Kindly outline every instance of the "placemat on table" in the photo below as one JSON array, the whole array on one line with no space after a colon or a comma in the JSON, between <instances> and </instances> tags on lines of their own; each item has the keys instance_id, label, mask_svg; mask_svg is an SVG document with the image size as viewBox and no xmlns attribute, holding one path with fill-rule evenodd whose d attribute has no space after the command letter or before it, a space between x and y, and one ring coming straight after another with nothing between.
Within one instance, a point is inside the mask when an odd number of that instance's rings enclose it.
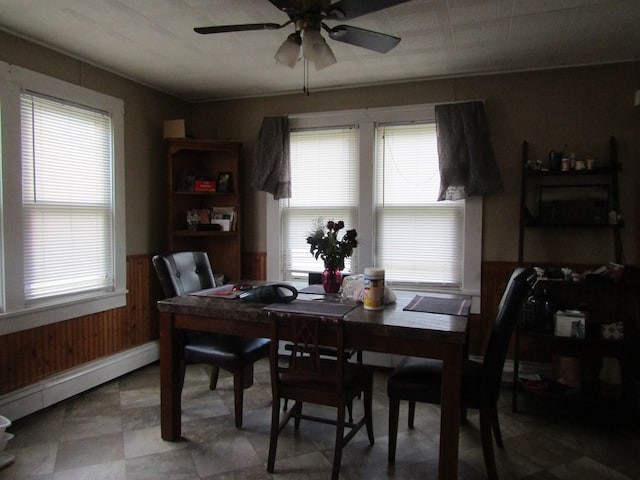
<instances>
[{"instance_id":1,"label":"placemat on table","mask_svg":"<svg viewBox=\"0 0 640 480\"><path fill-rule=\"evenodd\" d=\"M471 307L471 297L453 298L446 298L417 295L402 309L408 311L414 311L432 313L455 315L464 316L468 315Z\"/></svg>"},{"instance_id":2,"label":"placemat on table","mask_svg":"<svg viewBox=\"0 0 640 480\"><path fill-rule=\"evenodd\" d=\"M344 303L307 300L295 300L289 303L274 303L263 307L267 310L279 313L291 313L313 315L339 318L345 315L354 308L357 304Z\"/></svg>"},{"instance_id":3,"label":"placemat on table","mask_svg":"<svg viewBox=\"0 0 640 480\"><path fill-rule=\"evenodd\" d=\"M299 293L320 294L325 294L324 288L322 284L312 284L298 290Z\"/></svg>"}]
</instances>

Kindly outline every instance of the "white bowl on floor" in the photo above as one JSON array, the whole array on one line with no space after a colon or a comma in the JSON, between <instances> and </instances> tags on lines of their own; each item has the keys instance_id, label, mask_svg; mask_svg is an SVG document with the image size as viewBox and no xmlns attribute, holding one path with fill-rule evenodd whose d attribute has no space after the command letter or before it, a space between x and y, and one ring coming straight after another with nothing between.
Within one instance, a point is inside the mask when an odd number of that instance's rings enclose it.
<instances>
[{"instance_id":1,"label":"white bowl on floor","mask_svg":"<svg viewBox=\"0 0 640 480\"><path fill-rule=\"evenodd\" d=\"M12 422L7 418L1 415L0 416L0 435L1 437L3 433L4 434L6 428L10 426Z\"/></svg>"},{"instance_id":2,"label":"white bowl on floor","mask_svg":"<svg viewBox=\"0 0 640 480\"><path fill-rule=\"evenodd\" d=\"M4 432L0 438L0 452L2 452L5 448L8 441L15 437L12 433Z\"/></svg>"}]
</instances>

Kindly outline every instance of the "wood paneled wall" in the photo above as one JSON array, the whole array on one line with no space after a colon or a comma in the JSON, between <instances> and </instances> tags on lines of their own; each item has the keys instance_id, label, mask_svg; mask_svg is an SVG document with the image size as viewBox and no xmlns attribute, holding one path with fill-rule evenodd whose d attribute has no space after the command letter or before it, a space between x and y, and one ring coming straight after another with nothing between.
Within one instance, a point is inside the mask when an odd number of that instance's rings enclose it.
<instances>
[{"instance_id":1,"label":"wood paneled wall","mask_svg":"<svg viewBox=\"0 0 640 480\"><path fill-rule=\"evenodd\" d=\"M158 315L154 303L159 297L159 286L151 262L151 257L145 254L127 257L127 277L128 293L126 306L45 326L0 336L0 395L32 384L45 378L88 362L132 348L158 338Z\"/></svg>"},{"instance_id":2,"label":"wood paneled wall","mask_svg":"<svg viewBox=\"0 0 640 480\"><path fill-rule=\"evenodd\" d=\"M266 252L242 252L242 266L241 273L243 279L258 280L266 280Z\"/></svg>"},{"instance_id":3,"label":"wood paneled wall","mask_svg":"<svg viewBox=\"0 0 640 480\"><path fill-rule=\"evenodd\" d=\"M6 335L0 337L0 395L29 385L50 376L91 361L158 339L158 315L154 304L161 296L159 284L152 266L150 255L136 255L127 258L127 282L129 290L127 306L46 326ZM517 266L515 262L483 262L482 273L481 315L472 315L470 331L470 354L483 355L501 296L513 269ZM266 252L253 253L243 253L243 278L266 280Z\"/></svg>"},{"instance_id":4,"label":"wood paneled wall","mask_svg":"<svg viewBox=\"0 0 640 480\"><path fill-rule=\"evenodd\" d=\"M151 255L137 255L127 257L127 306L7 335L0 336L0 394L4 394L35 383L45 378L92 361L138 346L158 338L158 314L154 303L163 296L151 261ZM242 254L242 278L266 280L266 252Z\"/></svg>"}]
</instances>

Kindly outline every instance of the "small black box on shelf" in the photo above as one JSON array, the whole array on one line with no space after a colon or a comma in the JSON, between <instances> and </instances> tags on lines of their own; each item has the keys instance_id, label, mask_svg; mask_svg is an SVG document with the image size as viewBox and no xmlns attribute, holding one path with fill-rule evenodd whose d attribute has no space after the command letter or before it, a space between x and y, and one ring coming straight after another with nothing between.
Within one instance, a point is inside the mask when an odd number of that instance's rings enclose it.
<instances>
[{"instance_id":1,"label":"small black box on shelf","mask_svg":"<svg viewBox=\"0 0 640 480\"><path fill-rule=\"evenodd\" d=\"M609 185L587 185L583 186L569 185L562 186L545 186L539 188L539 221L541 225L556 225L560 226L569 225L608 225L608 214L610 207Z\"/></svg>"}]
</instances>

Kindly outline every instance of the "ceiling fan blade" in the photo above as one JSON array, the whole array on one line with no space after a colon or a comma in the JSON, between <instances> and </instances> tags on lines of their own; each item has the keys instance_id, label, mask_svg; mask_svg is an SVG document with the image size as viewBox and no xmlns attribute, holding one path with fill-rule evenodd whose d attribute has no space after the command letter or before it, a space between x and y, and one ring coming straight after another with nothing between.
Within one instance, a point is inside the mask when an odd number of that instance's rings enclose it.
<instances>
[{"instance_id":1,"label":"ceiling fan blade","mask_svg":"<svg viewBox=\"0 0 640 480\"><path fill-rule=\"evenodd\" d=\"M222 33L246 31L261 30L274 30L283 27L279 24L275 23L261 23L257 24L244 24L230 25L218 26L198 27L194 28L194 32L201 34L209 34Z\"/></svg>"},{"instance_id":2,"label":"ceiling fan blade","mask_svg":"<svg viewBox=\"0 0 640 480\"><path fill-rule=\"evenodd\" d=\"M385 34L355 27L347 25L339 25L332 28L325 27L328 33L330 38L337 41L361 47L381 53L386 53L392 49L400 42L400 38Z\"/></svg>"},{"instance_id":3,"label":"ceiling fan blade","mask_svg":"<svg viewBox=\"0 0 640 480\"><path fill-rule=\"evenodd\" d=\"M370 0L366 1L358 0L342 0L332 4L328 9L327 15L331 17L332 16L339 20L350 20L360 16L364 15L388 8L398 4L405 3L410 0Z\"/></svg>"}]
</instances>

